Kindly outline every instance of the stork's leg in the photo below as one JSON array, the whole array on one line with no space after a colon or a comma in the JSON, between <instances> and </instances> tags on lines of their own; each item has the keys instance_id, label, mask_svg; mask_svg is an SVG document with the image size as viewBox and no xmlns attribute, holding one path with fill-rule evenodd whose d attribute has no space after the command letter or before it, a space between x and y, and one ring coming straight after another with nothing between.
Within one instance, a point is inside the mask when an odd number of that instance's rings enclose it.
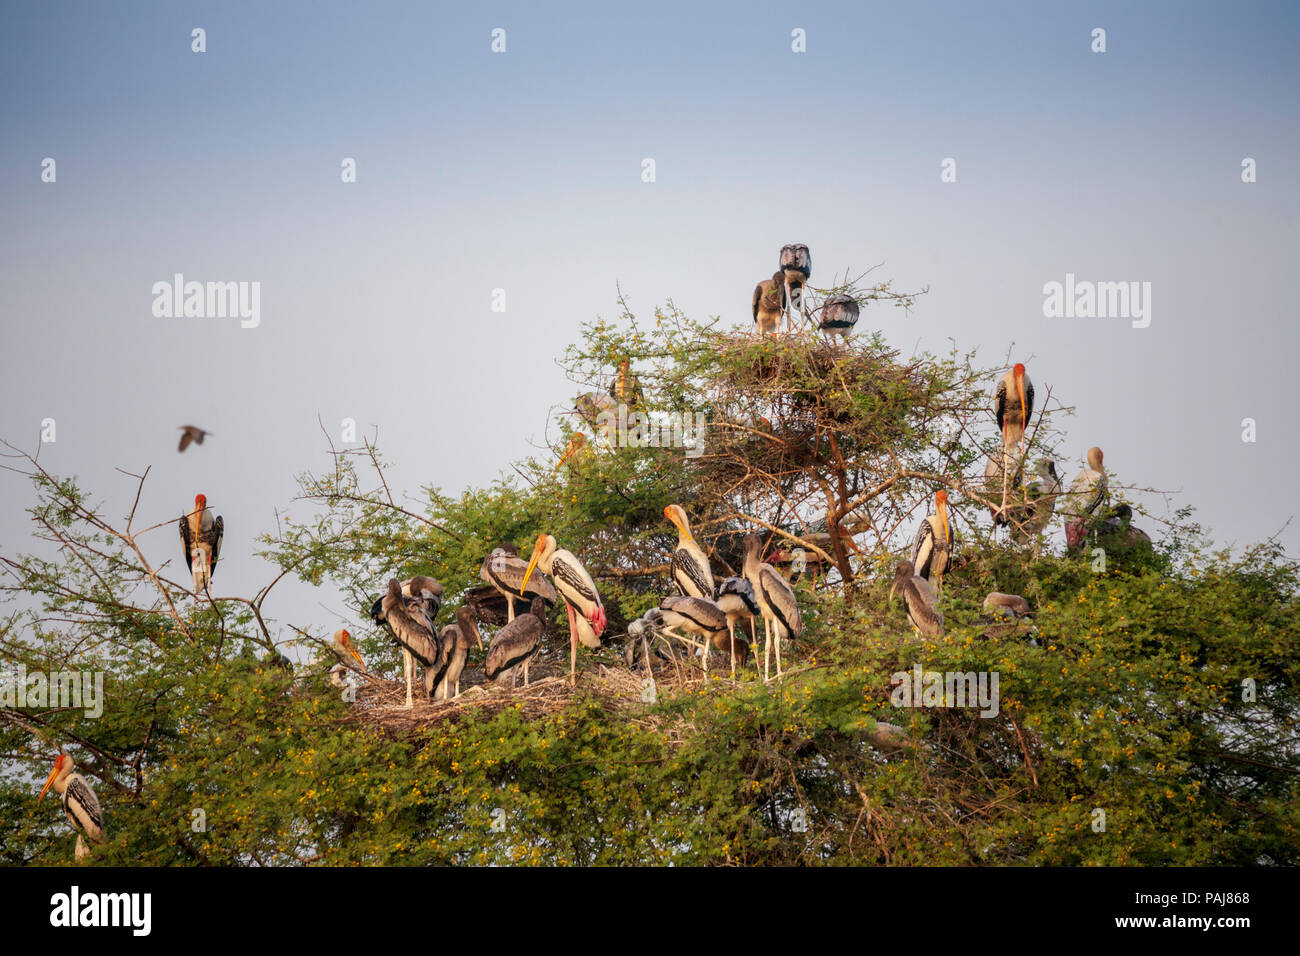
<instances>
[{"instance_id":1,"label":"stork's leg","mask_svg":"<svg viewBox=\"0 0 1300 956\"><path fill-rule=\"evenodd\" d=\"M764 615L765 636L764 643L764 678L765 682L770 679L770 665L771 643L770 621L768 617Z\"/></svg>"},{"instance_id":2,"label":"stork's leg","mask_svg":"<svg viewBox=\"0 0 1300 956\"><path fill-rule=\"evenodd\" d=\"M410 710L413 706L413 682L414 660L411 654L407 649L403 648L403 668L406 687L406 700L405 707Z\"/></svg>"},{"instance_id":3,"label":"stork's leg","mask_svg":"<svg viewBox=\"0 0 1300 956\"><path fill-rule=\"evenodd\" d=\"M702 653L703 655L703 671L705 680L707 680L711 641L706 633L704 637Z\"/></svg>"},{"instance_id":4,"label":"stork's leg","mask_svg":"<svg viewBox=\"0 0 1300 956\"><path fill-rule=\"evenodd\" d=\"M514 609L514 599L513 595L507 594L508 618L508 623L513 622L515 616Z\"/></svg>"},{"instance_id":5,"label":"stork's leg","mask_svg":"<svg viewBox=\"0 0 1300 956\"><path fill-rule=\"evenodd\" d=\"M735 650L734 623L728 618L728 625L730 648L731 678L734 682L735 678L735 669L736 665Z\"/></svg>"},{"instance_id":6,"label":"stork's leg","mask_svg":"<svg viewBox=\"0 0 1300 956\"><path fill-rule=\"evenodd\" d=\"M776 632L775 643L776 671L778 680L780 680L782 673L781 650L781 634L779 628Z\"/></svg>"},{"instance_id":7,"label":"stork's leg","mask_svg":"<svg viewBox=\"0 0 1300 956\"><path fill-rule=\"evenodd\" d=\"M793 331L793 303L791 286L787 277L784 281L785 304L784 317L786 322L787 332Z\"/></svg>"},{"instance_id":8,"label":"stork's leg","mask_svg":"<svg viewBox=\"0 0 1300 956\"><path fill-rule=\"evenodd\" d=\"M653 676L653 672L648 653L648 643L645 637L642 637L643 653L643 658L648 676Z\"/></svg>"}]
</instances>

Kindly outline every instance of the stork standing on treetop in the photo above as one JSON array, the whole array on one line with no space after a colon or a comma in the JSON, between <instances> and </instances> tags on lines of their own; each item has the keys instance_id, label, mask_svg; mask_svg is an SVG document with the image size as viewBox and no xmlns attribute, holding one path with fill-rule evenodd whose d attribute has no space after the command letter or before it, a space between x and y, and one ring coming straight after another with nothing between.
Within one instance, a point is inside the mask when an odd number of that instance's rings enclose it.
<instances>
[{"instance_id":1,"label":"stork standing on treetop","mask_svg":"<svg viewBox=\"0 0 1300 956\"><path fill-rule=\"evenodd\" d=\"M770 673L769 664L774 641L778 680L782 673L780 642L783 636L792 639L799 639L803 633L803 622L794 592L786 581L775 568L761 560L762 538L752 533L746 536L743 575L751 584L765 627L764 656L764 679L768 680Z\"/></svg>"},{"instance_id":2,"label":"stork standing on treetop","mask_svg":"<svg viewBox=\"0 0 1300 956\"><path fill-rule=\"evenodd\" d=\"M1018 363L998 381L995 391L995 415L1002 437L1002 446L997 464L991 463L985 474L991 478L1001 477L1002 489L1002 506L994 515L995 524L1006 524L1007 501L1010 482L1019 485L1025 456L1024 436L1032 417L1034 405L1034 388L1023 363ZM1018 455L1010 451L1014 446L1018 451Z\"/></svg>"},{"instance_id":3,"label":"stork standing on treetop","mask_svg":"<svg viewBox=\"0 0 1300 956\"><path fill-rule=\"evenodd\" d=\"M756 643L756 631L755 618L761 614L752 584L743 577L733 576L725 579L719 584L716 602L720 609L726 614L731 654L731 678L735 679L736 655L736 646L735 627L738 622L748 621L750 636L749 644ZM742 665L749 649L746 641L739 642L745 646L741 661Z\"/></svg>"},{"instance_id":4,"label":"stork standing on treetop","mask_svg":"<svg viewBox=\"0 0 1300 956\"><path fill-rule=\"evenodd\" d=\"M784 275L783 271L777 271L772 278L760 281L755 287L752 298L752 313L758 335L774 335L778 332L781 318L785 310Z\"/></svg>"},{"instance_id":5,"label":"stork standing on treetop","mask_svg":"<svg viewBox=\"0 0 1300 956\"><path fill-rule=\"evenodd\" d=\"M333 636L332 650L341 661L333 665L329 671L329 680L334 686L342 688L348 686L345 676L346 672L351 668L351 664L354 660L363 672L368 671L359 652L352 641L350 632L345 629L339 629Z\"/></svg>"},{"instance_id":6,"label":"stork standing on treetop","mask_svg":"<svg viewBox=\"0 0 1300 956\"><path fill-rule=\"evenodd\" d=\"M713 600L716 589L708 558L694 538L684 509L678 504L670 504L664 508L664 516L676 527L678 534L677 545L671 559L671 575L680 595Z\"/></svg>"},{"instance_id":7,"label":"stork standing on treetop","mask_svg":"<svg viewBox=\"0 0 1300 956\"><path fill-rule=\"evenodd\" d=\"M950 565L953 552L953 543L947 509L947 494L945 490L940 490L935 493L936 512L923 521L914 539L911 554L911 564L916 575L928 581L933 578L938 591L942 591L942 577Z\"/></svg>"},{"instance_id":8,"label":"stork standing on treetop","mask_svg":"<svg viewBox=\"0 0 1300 956\"><path fill-rule=\"evenodd\" d=\"M97 796L82 776L74 772L74 761L66 752L61 751L38 799L38 805L51 787L61 796L64 813L77 834L75 854L77 861L82 859L91 852L85 841L98 845L104 844L102 812Z\"/></svg>"},{"instance_id":9,"label":"stork standing on treetop","mask_svg":"<svg viewBox=\"0 0 1300 956\"><path fill-rule=\"evenodd\" d=\"M1067 546L1071 551L1081 545L1086 537L1088 523L1097 515L1108 494L1108 480L1104 467L1102 450L1094 445L1087 453L1087 466L1076 476L1069 489L1063 509Z\"/></svg>"},{"instance_id":10,"label":"stork standing on treetop","mask_svg":"<svg viewBox=\"0 0 1300 956\"><path fill-rule=\"evenodd\" d=\"M194 509L180 518L179 529L187 565L193 577L195 595L208 589L219 556L224 530L224 520L222 516L213 517L207 506L206 496L200 493L195 496Z\"/></svg>"},{"instance_id":11,"label":"stork standing on treetop","mask_svg":"<svg viewBox=\"0 0 1300 956\"><path fill-rule=\"evenodd\" d=\"M790 331L794 329L792 312L797 309L803 320L809 320L811 313L811 302L808 293L807 282L811 274L811 257L808 245L801 243L794 243L783 246L780 252L779 267L783 277L784 294L783 299Z\"/></svg>"},{"instance_id":12,"label":"stork standing on treetop","mask_svg":"<svg viewBox=\"0 0 1300 956\"><path fill-rule=\"evenodd\" d=\"M425 667L439 668L441 664L441 643L437 640L434 621L442 602L443 588L437 580L427 576L415 576L403 583L391 578L386 591L371 607L371 618L386 627L403 650L403 672L407 690L405 708L413 707L413 689L416 661Z\"/></svg>"},{"instance_id":13,"label":"stork standing on treetop","mask_svg":"<svg viewBox=\"0 0 1300 956\"><path fill-rule=\"evenodd\" d=\"M534 597L540 597L550 604L554 603L557 597L555 589L543 575L537 574L532 578L526 592L522 586L528 565L520 558L513 544L504 541L486 557L480 569L480 578L491 586L506 599L508 609L507 623L515 619L514 602L516 598L527 603Z\"/></svg>"},{"instance_id":14,"label":"stork standing on treetop","mask_svg":"<svg viewBox=\"0 0 1300 956\"><path fill-rule=\"evenodd\" d=\"M605 610L593 580L576 556L567 550L557 548L556 539L546 532L538 537L520 589L526 588L535 568L550 575L555 587L566 606L570 630L571 660L571 686L576 686L576 664L578 643L590 649L600 649L607 622Z\"/></svg>"}]
</instances>

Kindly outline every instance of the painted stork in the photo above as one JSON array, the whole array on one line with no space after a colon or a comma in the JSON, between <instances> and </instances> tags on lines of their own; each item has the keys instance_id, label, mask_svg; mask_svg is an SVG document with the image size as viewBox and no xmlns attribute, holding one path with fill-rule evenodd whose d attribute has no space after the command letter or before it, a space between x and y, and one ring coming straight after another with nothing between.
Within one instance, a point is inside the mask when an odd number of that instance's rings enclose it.
<instances>
[{"instance_id":1,"label":"painted stork","mask_svg":"<svg viewBox=\"0 0 1300 956\"><path fill-rule=\"evenodd\" d=\"M765 626L764 655L764 680L770 677L770 657L775 637L776 668L778 680L782 673L780 643L783 636L793 640L803 635L803 622L794 592L786 581L774 567L761 561L762 539L758 534L746 535L743 575L751 584Z\"/></svg>"},{"instance_id":2,"label":"painted stork","mask_svg":"<svg viewBox=\"0 0 1300 956\"><path fill-rule=\"evenodd\" d=\"M686 643L693 642L682 633L698 635L702 642L704 672L707 677L710 646L720 636L725 636L728 630L728 617L713 600L694 596L667 596L660 601L659 608L663 623L667 630Z\"/></svg>"},{"instance_id":3,"label":"painted stork","mask_svg":"<svg viewBox=\"0 0 1300 956\"><path fill-rule=\"evenodd\" d=\"M518 671L522 668L525 688L529 682L529 666L541 649L546 629L546 605L541 597L533 597L529 612L520 616L500 629L493 637L485 660L485 675L490 682L501 683L506 675L510 676L512 689L517 684ZM572 609L569 616L572 623Z\"/></svg>"},{"instance_id":4,"label":"painted stork","mask_svg":"<svg viewBox=\"0 0 1300 956\"><path fill-rule=\"evenodd\" d=\"M636 375L630 371L630 362L629 358L623 358L620 362L609 390L609 395L618 403L627 408L634 408L644 404L644 394Z\"/></svg>"},{"instance_id":5,"label":"painted stork","mask_svg":"<svg viewBox=\"0 0 1300 956\"><path fill-rule=\"evenodd\" d=\"M74 772L74 761L65 751L61 751L47 780L38 798L38 805L51 787L61 796L64 813L77 835L75 854L77 861L82 859L91 852L85 841L98 845L104 844L102 811L97 796L82 776Z\"/></svg>"},{"instance_id":6,"label":"painted stork","mask_svg":"<svg viewBox=\"0 0 1300 956\"><path fill-rule=\"evenodd\" d=\"M434 618L440 608L443 590L441 584L428 576L416 576L404 583L390 578L386 592L372 607L372 618L385 626L403 650L403 672L407 691L405 708L413 708L413 687L416 661L428 669L441 667L441 644L435 637Z\"/></svg>"},{"instance_id":7,"label":"painted stork","mask_svg":"<svg viewBox=\"0 0 1300 956\"><path fill-rule=\"evenodd\" d=\"M544 532L537 540L521 586L524 590L535 568L550 575L555 587L565 604L569 622L571 653L571 686L576 686L576 661L579 642L590 649L599 649L607 625L606 613L593 580L576 556L567 550L557 548L556 538Z\"/></svg>"},{"instance_id":8,"label":"painted stork","mask_svg":"<svg viewBox=\"0 0 1300 956\"><path fill-rule=\"evenodd\" d=\"M575 401L574 412L593 429L595 435L608 441L613 438L617 424L617 403L612 396L598 392L589 392L579 396Z\"/></svg>"},{"instance_id":9,"label":"painted stork","mask_svg":"<svg viewBox=\"0 0 1300 956\"><path fill-rule=\"evenodd\" d=\"M998 426L1002 434L1003 445L1023 444L1024 434L1031 420L1034 407L1034 388L1026 373L1025 364L1018 363L1001 378L996 386L995 411Z\"/></svg>"},{"instance_id":10,"label":"painted stork","mask_svg":"<svg viewBox=\"0 0 1300 956\"><path fill-rule=\"evenodd\" d=\"M178 452L183 453L190 444L192 443L201 445L207 435L213 433L192 425L178 426L183 433L179 441Z\"/></svg>"},{"instance_id":11,"label":"painted stork","mask_svg":"<svg viewBox=\"0 0 1300 956\"><path fill-rule=\"evenodd\" d=\"M1086 537L1088 524L1098 513L1108 494L1108 481L1103 462L1103 451L1094 445L1087 453L1087 465L1074 479L1067 494L1063 512L1068 548L1073 550L1079 547Z\"/></svg>"},{"instance_id":12,"label":"painted stork","mask_svg":"<svg viewBox=\"0 0 1300 956\"><path fill-rule=\"evenodd\" d=\"M437 668L425 668L425 689L428 697L436 700L440 695L444 701L460 694L459 685L471 645L474 641L481 650L483 643L474 617L468 606L462 606L456 613L456 622L443 628L439 637L441 665Z\"/></svg>"},{"instance_id":13,"label":"painted stork","mask_svg":"<svg viewBox=\"0 0 1300 956\"><path fill-rule=\"evenodd\" d=\"M1131 525L1133 514L1130 504L1122 503L1111 508L1098 529L1098 533L1106 547L1118 547L1122 549L1130 549L1142 547L1150 547L1152 543L1150 537L1143 531Z\"/></svg>"},{"instance_id":14,"label":"painted stork","mask_svg":"<svg viewBox=\"0 0 1300 956\"><path fill-rule=\"evenodd\" d=\"M911 565L919 577L928 581L933 579L938 590L942 591L942 577L950 565L954 548L947 510L947 492L939 489L935 494L936 513L923 521L914 539L911 552Z\"/></svg>"},{"instance_id":15,"label":"painted stork","mask_svg":"<svg viewBox=\"0 0 1300 956\"><path fill-rule=\"evenodd\" d=\"M977 623L984 626L983 637L1000 638L1022 632L1022 624L1027 625L1024 633L1032 638L1038 633L1030 620L1031 609L1028 601L1021 596L999 592L991 592L986 598L982 606L983 614Z\"/></svg>"},{"instance_id":16,"label":"painted stork","mask_svg":"<svg viewBox=\"0 0 1300 956\"><path fill-rule=\"evenodd\" d=\"M806 321L810 316L811 303L808 293L807 282L811 274L811 258L808 246L801 243L783 245L780 254L779 268L782 274L784 291L783 300L791 331L793 328L792 312L797 309L802 318Z\"/></svg>"},{"instance_id":17,"label":"painted stork","mask_svg":"<svg viewBox=\"0 0 1300 956\"><path fill-rule=\"evenodd\" d=\"M218 560L224 529L224 520L222 516L213 517L207 506L206 495L196 494L194 509L180 518L179 529L187 565L193 576L195 596L208 588Z\"/></svg>"},{"instance_id":18,"label":"painted stork","mask_svg":"<svg viewBox=\"0 0 1300 956\"><path fill-rule=\"evenodd\" d=\"M1013 508L1009 513L1011 532L1014 540L1022 545L1043 531L1049 523L1055 507L1056 500L1062 489L1062 482L1057 473L1055 461L1044 457L1035 464L1034 478L1024 484L1024 504Z\"/></svg>"},{"instance_id":19,"label":"painted stork","mask_svg":"<svg viewBox=\"0 0 1300 956\"><path fill-rule=\"evenodd\" d=\"M726 614L731 655L731 676L734 681L736 662L736 649L735 625L741 621L749 623L750 643L756 642L756 629L755 618L761 614L752 584L745 577L734 576L723 579L718 588L716 602L719 608ZM739 643L745 646L741 661L742 665L748 654L748 644L743 640Z\"/></svg>"},{"instance_id":20,"label":"painted stork","mask_svg":"<svg viewBox=\"0 0 1300 956\"><path fill-rule=\"evenodd\" d=\"M543 575L538 574L533 577L527 590L523 590L523 581L528 565L520 558L513 544L504 541L485 558L478 576L505 598L507 605L507 623L515 619L514 602L517 598L527 603L534 597L542 597L549 604L553 604L557 597L555 589Z\"/></svg>"},{"instance_id":21,"label":"painted stork","mask_svg":"<svg viewBox=\"0 0 1300 956\"><path fill-rule=\"evenodd\" d=\"M593 453L586 436L583 432L578 431L573 433L565 449L557 461L553 470L556 471L572 458L579 461L590 458Z\"/></svg>"},{"instance_id":22,"label":"painted stork","mask_svg":"<svg viewBox=\"0 0 1300 956\"><path fill-rule=\"evenodd\" d=\"M859 319L859 304L852 296L841 294L827 298L820 311L820 328L833 343L834 335L839 335L846 346L849 336Z\"/></svg>"},{"instance_id":23,"label":"painted stork","mask_svg":"<svg viewBox=\"0 0 1300 956\"><path fill-rule=\"evenodd\" d=\"M784 273L779 271L770 279L763 280L755 286L752 301L752 309L755 325L759 335L774 335L778 332L781 318L785 310Z\"/></svg>"},{"instance_id":24,"label":"painted stork","mask_svg":"<svg viewBox=\"0 0 1300 956\"><path fill-rule=\"evenodd\" d=\"M917 633L929 637L937 636L942 633L943 617L935 608L935 594L927 580L915 574L913 563L905 560L899 562L889 594L891 604L895 593L900 594L904 602L909 620Z\"/></svg>"},{"instance_id":25,"label":"painted stork","mask_svg":"<svg viewBox=\"0 0 1300 956\"><path fill-rule=\"evenodd\" d=\"M330 668L329 677L331 684L340 688L347 686L345 678L346 671L351 669L351 664L354 660L363 672L367 672L366 666L359 652L352 641L350 632L345 629L340 629L334 633L332 649L341 660Z\"/></svg>"},{"instance_id":26,"label":"painted stork","mask_svg":"<svg viewBox=\"0 0 1300 956\"><path fill-rule=\"evenodd\" d=\"M686 512L680 505L670 504L664 508L664 516L676 527L678 534L677 545L671 560L671 576L680 595L712 599L716 589L708 558L692 535Z\"/></svg>"}]
</instances>

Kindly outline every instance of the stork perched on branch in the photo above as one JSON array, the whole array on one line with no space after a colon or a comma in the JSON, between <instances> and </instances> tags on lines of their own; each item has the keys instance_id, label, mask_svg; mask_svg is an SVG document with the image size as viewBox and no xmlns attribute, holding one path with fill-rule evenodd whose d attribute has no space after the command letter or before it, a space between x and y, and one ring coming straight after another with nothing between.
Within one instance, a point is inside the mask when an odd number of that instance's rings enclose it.
<instances>
[{"instance_id":1,"label":"stork perched on branch","mask_svg":"<svg viewBox=\"0 0 1300 956\"><path fill-rule=\"evenodd\" d=\"M1078 548L1086 537L1089 522L1098 515L1108 493L1108 480L1104 468L1102 450L1094 445L1087 453L1087 465L1072 482L1063 508L1067 547L1072 550Z\"/></svg>"},{"instance_id":2,"label":"stork perched on branch","mask_svg":"<svg viewBox=\"0 0 1300 956\"><path fill-rule=\"evenodd\" d=\"M179 527L186 562L193 578L195 595L207 590L218 560L224 531L224 520L222 516L213 517L207 506L206 496L201 493L196 495L194 509L180 518Z\"/></svg>"},{"instance_id":3,"label":"stork perched on branch","mask_svg":"<svg viewBox=\"0 0 1300 956\"><path fill-rule=\"evenodd\" d=\"M1026 373L1024 364L1018 363L1001 378L996 386L995 411L998 426L1003 435L1003 445L1019 444L1023 447L1024 434L1031 420L1034 407L1034 388Z\"/></svg>"},{"instance_id":4,"label":"stork perched on branch","mask_svg":"<svg viewBox=\"0 0 1300 956\"><path fill-rule=\"evenodd\" d=\"M849 336L859 319L860 309L857 300L845 293L827 298L820 309L820 328L833 343L835 335L839 335L846 346Z\"/></svg>"},{"instance_id":5,"label":"stork perched on branch","mask_svg":"<svg viewBox=\"0 0 1300 956\"><path fill-rule=\"evenodd\" d=\"M428 666L425 670L425 690L428 698L448 700L460 694L459 684L467 659L471 644L476 643L481 650L483 643L474 616L467 606L462 606L456 613L456 622L443 628L439 636L440 648L440 665L436 668Z\"/></svg>"},{"instance_id":6,"label":"stork perched on branch","mask_svg":"<svg viewBox=\"0 0 1300 956\"><path fill-rule=\"evenodd\" d=\"M927 580L915 574L913 564L908 561L900 561L897 567L895 577L889 593L889 600L891 604L895 593L899 593L903 599L909 620L917 633L926 636L936 636L942 633L943 617L935 608L935 594Z\"/></svg>"},{"instance_id":7,"label":"stork perched on branch","mask_svg":"<svg viewBox=\"0 0 1300 956\"><path fill-rule=\"evenodd\" d=\"M537 540L521 586L525 590L535 568L551 576L555 587L565 604L569 622L571 653L571 685L576 687L576 657L579 643L590 649L600 649L607 621L604 607L593 580L576 556L564 549L558 549L555 537L544 532Z\"/></svg>"},{"instance_id":8,"label":"stork perched on branch","mask_svg":"<svg viewBox=\"0 0 1300 956\"><path fill-rule=\"evenodd\" d=\"M790 586L775 568L761 560L763 543L759 534L746 535L743 575L751 584L765 627L764 654L764 680L770 679L770 656L775 642L776 667L778 680L782 673L780 643L783 637L797 639L802 636L804 628L802 618L794 592Z\"/></svg>"},{"instance_id":9,"label":"stork perched on branch","mask_svg":"<svg viewBox=\"0 0 1300 956\"><path fill-rule=\"evenodd\" d=\"M74 760L64 751L60 751L53 768L38 798L38 805L51 787L61 796L63 812L77 835L75 858L80 860L89 855L90 850L85 841L98 845L104 844L102 811L97 796L82 776L74 772Z\"/></svg>"},{"instance_id":10,"label":"stork perched on branch","mask_svg":"<svg viewBox=\"0 0 1300 956\"><path fill-rule=\"evenodd\" d=\"M344 676L350 668L353 660L363 672L367 672L366 666L359 652L352 641L350 632L345 629L340 629L334 633L332 649L340 661L330 668L329 678L332 685L341 688L348 686Z\"/></svg>"},{"instance_id":11,"label":"stork perched on branch","mask_svg":"<svg viewBox=\"0 0 1300 956\"><path fill-rule=\"evenodd\" d=\"M1022 623L1026 628L1025 633L1032 638L1036 635L1037 631L1029 620L1031 609L1028 601L1022 596L1000 592L990 592L982 605L983 614L977 623L984 626L983 636L989 638L1000 638L1017 634L1022 630Z\"/></svg>"},{"instance_id":12,"label":"stork perched on branch","mask_svg":"<svg viewBox=\"0 0 1300 956\"><path fill-rule=\"evenodd\" d=\"M758 335L774 335L779 331L780 322L786 306L784 279L784 272L778 271L769 279L760 281L755 288L752 299L752 313Z\"/></svg>"},{"instance_id":13,"label":"stork perched on branch","mask_svg":"<svg viewBox=\"0 0 1300 956\"><path fill-rule=\"evenodd\" d=\"M725 636L728 630L728 617L713 600L694 596L667 596L660 601L659 608L663 624L675 636L689 644L693 642L682 633L698 635L702 643L704 673L707 677L710 648L718 637Z\"/></svg>"},{"instance_id":14,"label":"stork perched on branch","mask_svg":"<svg viewBox=\"0 0 1300 956\"><path fill-rule=\"evenodd\" d=\"M510 676L512 689L516 685L518 673L522 668L525 688L529 682L529 666L541 649L546 629L546 606L541 597L534 597L528 613L520 616L500 629L493 637L485 660L485 674L488 680L497 683L503 682L505 676Z\"/></svg>"},{"instance_id":15,"label":"stork perched on branch","mask_svg":"<svg viewBox=\"0 0 1300 956\"><path fill-rule=\"evenodd\" d=\"M811 255L807 245L800 243L784 245L781 250L779 266L783 279L783 303L791 332L794 327L792 312L797 310L804 321L809 320L811 313L811 302L808 293L807 282L811 274Z\"/></svg>"},{"instance_id":16,"label":"stork perched on branch","mask_svg":"<svg viewBox=\"0 0 1300 956\"><path fill-rule=\"evenodd\" d=\"M950 565L953 552L953 541L947 511L947 494L945 490L940 490L935 493L936 512L923 521L914 539L911 554L911 564L916 575L928 581L933 579L937 589L942 591L942 577Z\"/></svg>"},{"instance_id":17,"label":"stork perched on branch","mask_svg":"<svg viewBox=\"0 0 1300 956\"><path fill-rule=\"evenodd\" d=\"M1024 504L1012 508L1008 515L1013 540L1023 544L1044 530L1051 519L1057 498L1062 491L1062 482L1056 471L1056 463L1045 457L1036 463L1034 477L1023 486Z\"/></svg>"},{"instance_id":18,"label":"stork perched on branch","mask_svg":"<svg viewBox=\"0 0 1300 956\"><path fill-rule=\"evenodd\" d=\"M372 619L386 627L403 650L403 671L407 691L405 708L413 708L413 688L416 662L427 668L441 666L441 643L437 641L434 620L442 603L443 588L437 580L427 576L416 576L403 583L391 578L386 591L371 607Z\"/></svg>"},{"instance_id":19,"label":"stork perched on branch","mask_svg":"<svg viewBox=\"0 0 1300 956\"><path fill-rule=\"evenodd\" d=\"M557 597L554 587L542 574L535 574L525 591L523 583L528 566L518 555L517 549L510 542L503 542L486 557L480 569L479 576L505 598L507 605L507 623L515 619L514 603L516 599L529 603L533 597L541 597L549 604L553 604Z\"/></svg>"},{"instance_id":20,"label":"stork perched on branch","mask_svg":"<svg viewBox=\"0 0 1300 956\"><path fill-rule=\"evenodd\" d=\"M671 575L680 595L712 599L715 594L715 585L708 558L692 535L688 518L683 508L675 503L664 508L664 516L677 528L678 542L671 561Z\"/></svg>"}]
</instances>

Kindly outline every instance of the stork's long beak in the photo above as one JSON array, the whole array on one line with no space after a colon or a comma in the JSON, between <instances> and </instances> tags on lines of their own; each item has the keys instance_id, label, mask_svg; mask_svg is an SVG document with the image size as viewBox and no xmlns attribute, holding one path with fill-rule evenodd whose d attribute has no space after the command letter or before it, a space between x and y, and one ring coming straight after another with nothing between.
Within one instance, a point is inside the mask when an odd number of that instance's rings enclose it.
<instances>
[{"instance_id":1,"label":"stork's long beak","mask_svg":"<svg viewBox=\"0 0 1300 956\"><path fill-rule=\"evenodd\" d=\"M1020 400L1022 420L1022 429L1027 430L1029 422L1028 421L1026 400L1024 386L1024 380L1023 376L1018 376L1016 382L1018 395Z\"/></svg>"},{"instance_id":2,"label":"stork's long beak","mask_svg":"<svg viewBox=\"0 0 1300 956\"><path fill-rule=\"evenodd\" d=\"M891 604L894 597L897 586L897 578L891 586L888 597L887 601Z\"/></svg>"},{"instance_id":3,"label":"stork's long beak","mask_svg":"<svg viewBox=\"0 0 1300 956\"><path fill-rule=\"evenodd\" d=\"M950 542L951 538L950 525L948 520L946 502L941 502L938 506L938 510L940 518L943 524L945 535L945 542Z\"/></svg>"},{"instance_id":4,"label":"stork's long beak","mask_svg":"<svg viewBox=\"0 0 1300 956\"><path fill-rule=\"evenodd\" d=\"M534 547L532 554L520 587L520 592L524 591L531 576L545 547L545 541L544 536L540 536Z\"/></svg>"},{"instance_id":5,"label":"stork's long beak","mask_svg":"<svg viewBox=\"0 0 1300 956\"><path fill-rule=\"evenodd\" d=\"M557 470L571 457L578 451L578 449L585 446L585 440L581 441L577 441L577 433L570 441L565 451L555 466L553 470Z\"/></svg>"},{"instance_id":6,"label":"stork's long beak","mask_svg":"<svg viewBox=\"0 0 1300 956\"><path fill-rule=\"evenodd\" d=\"M38 805L49 790L57 776L59 769L57 763L55 767L51 772L38 798Z\"/></svg>"},{"instance_id":7,"label":"stork's long beak","mask_svg":"<svg viewBox=\"0 0 1300 956\"><path fill-rule=\"evenodd\" d=\"M362 671L368 673L368 669L363 660L358 650L350 644L347 645L347 649L356 660Z\"/></svg>"}]
</instances>

